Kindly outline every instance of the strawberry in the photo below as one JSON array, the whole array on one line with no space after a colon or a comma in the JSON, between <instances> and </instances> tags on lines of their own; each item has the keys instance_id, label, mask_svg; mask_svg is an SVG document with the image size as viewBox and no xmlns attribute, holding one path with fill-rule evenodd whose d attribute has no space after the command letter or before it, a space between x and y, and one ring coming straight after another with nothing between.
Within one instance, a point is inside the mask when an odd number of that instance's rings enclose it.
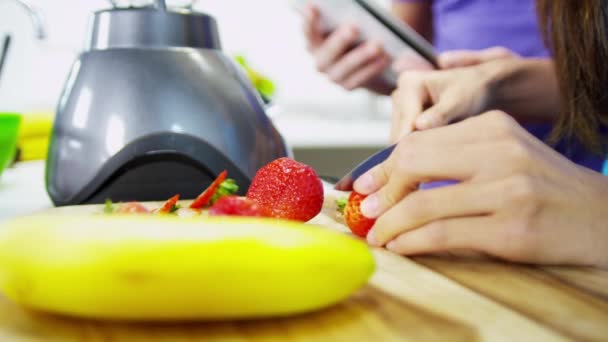
<instances>
[{"instance_id":1,"label":"strawberry","mask_svg":"<svg viewBox=\"0 0 608 342\"><path fill-rule=\"evenodd\" d=\"M158 209L157 213L159 213L166 214L175 212L178 208L177 203L179 200L180 196L179 194L174 196L169 199Z\"/></svg>"},{"instance_id":2,"label":"strawberry","mask_svg":"<svg viewBox=\"0 0 608 342\"><path fill-rule=\"evenodd\" d=\"M322 183L313 168L289 158L280 158L263 167L257 172L247 193L248 198L258 203L271 217L294 220L305 222L316 216L322 209L324 197Z\"/></svg>"},{"instance_id":3,"label":"strawberry","mask_svg":"<svg viewBox=\"0 0 608 342\"><path fill-rule=\"evenodd\" d=\"M201 209L209 204L221 183L226 179L227 175L227 170L223 170L219 175L209 186L209 187L202 192L192 203L190 206L191 209Z\"/></svg>"},{"instance_id":4,"label":"strawberry","mask_svg":"<svg viewBox=\"0 0 608 342\"><path fill-rule=\"evenodd\" d=\"M360 237L365 238L371 229L374 224L376 220L365 217L361 212L360 207L362 200L366 198L366 196L353 191L350 195L347 203L343 203L344 210L343 212L345 220L348 226L352 233ZM339 205L340 208L340 202Z\"/></svg>"},{"instance_id":5,"label":"strawberry","mask_svg":"<svg viewBox=\"0 0 608 342\"><path fill-rule=\"evenodd\" d=\"M261 207L255 202L249 199L235 196L225 196L217 200L214 205L210 208L209 213L210 216L247 216L252 217L261 216L265 216Z\"/></svg>"}]
</instances>

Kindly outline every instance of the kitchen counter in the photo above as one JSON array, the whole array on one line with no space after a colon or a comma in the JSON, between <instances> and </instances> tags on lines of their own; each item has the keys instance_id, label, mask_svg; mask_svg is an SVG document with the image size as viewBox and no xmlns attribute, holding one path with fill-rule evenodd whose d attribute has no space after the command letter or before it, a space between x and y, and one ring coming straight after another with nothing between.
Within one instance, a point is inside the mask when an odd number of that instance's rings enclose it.
<instances>
[{"instance_id":1,"label":"kitchen counter","mask_svg":"<svg viewBox=\"0 0 608 342\"><path fill-rule=\"evenodd\" d=\"M608 271L589 268L565 267L539 267L516 265L485 260L458 260L435 257L403 258L382 249L374 249L377 270L369 284L343 303L321 311L292 317L243 322L191 323L170 323L163 324L104 322L62 317L29 311L12 303L0 295L0 341L190 341L194 340L217 341L324 341L351 341L374 340L382 341L427 340L451 341L494 340L516 341L525 340L605 340L608 336ZM0 180L0 220L50 208L51 203L43 188L43 164L39 162L20 163L5 173ZM313 222L340 231L347 231L332 209L327 207Z\"/></svg>"},{"instance_id":2,"label":"kitchen counter","mask_svg":"<svg viewBox=\"0 0 608 342\"><path fill-rule=\"evenodd\" d=\"M40 210L47 209L52 207L52 203L46 192L44 182L44 162L40 161L17 163L13 168L7 168L0 177L0 221L13 217L32 213Z\"/></svg>"},{"instance_id":3,"label":"kitchen counter","mask_svg":"<svg viewBox=\"0 0 608 342\"><path fill-rule=\"evenodd\" d=\"M292 317L237 322L177 323L132 323L106 322L63 317L30 311L17 306L0 296L0 340L7 341L410 341L534 341L605 340L608 335L608 272L589 269L565 268L539 268L480 261L458 261L428 257L411 259L403 258L381 250L374 250L378 270L369 284L345 301L328 309Z\"/></svg>"},{"instance_id":4,"label":"kitchen counter","mask_svg":"<svg viewBox=\"0 0 608 342\"><path fill-rule=\"evenodd\" d=\"M500 341L524 341L605 340L608 335L608 272L592 268L524 266L485 260L458 260L433 257L403 258L382 249L373 249L377 270L368 284L344 302L321 311L290 317L237 322L175 323L134 323L106 322L63 317L31 311L15 305L0 295L0 341L293 341L426 341L470 341L477 340ZM314 223L340 231L348 230L335 215L335 209L327 207L323 213L314 219ZM65 213L71 208L62 208L57 214ZM29 168L28 164L18 168ZM37 205L44 206L41 200Z\"/></svg>"},{"instance_id":5,"label":"kitchen counter","mask_svg":"<svg viewBox=\"0 0 608 342\"><path fill-rule=\"evenodd\" d=\"M312 113L298 113L290 112L278 114L273 120L277 128L285 138L288 145L293 148L297 158L315 167L321 174L335 177L340 176L370 154L387 145L387 135L389 131L389 120L383 118L354 120L349 120L343 117L324 118ZM7 169L0 177L0 221L12 217L27 214L53 206L45 190L44 183L44 164L41 160L32 162L18 163L15 167Z\"/></svg>"}]
</instances>

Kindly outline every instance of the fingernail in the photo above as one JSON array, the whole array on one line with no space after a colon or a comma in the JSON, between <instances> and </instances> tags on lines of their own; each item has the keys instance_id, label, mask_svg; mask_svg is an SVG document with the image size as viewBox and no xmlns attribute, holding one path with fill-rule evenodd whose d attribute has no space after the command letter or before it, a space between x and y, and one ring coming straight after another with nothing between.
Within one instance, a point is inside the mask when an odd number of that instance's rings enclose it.
<instances>
[{"instance_id":1,"label":"fingernail","mask_svg":"<svg viewBox=\"0 0 608 342\"><path fill-rule=\"evenodd\" d=\"M361 203L361 211L364 216L368 218L375 218L378 216L379 206L379 201L377 197L373 195L368 197Z\"/></svg>"},{"instance_id":2,"label":"fingernail","mask_svg":"<svg viewBox=\"0 0 608 342\"><path fill-rule=\"evenodd\" d=\"M386 246L387 249L391 251L395 251L396 247L397 247L395 242L394 241L390 241L392 242L389 242Z\"/></svg>"},{"instance_id":3,"label":"fingernail","mask_svg":"<svg viewBox=\"0 0 608 342\"><path fill-rule=\"evenodd\" d=\"M374 191L375 189L375 185L374 180L372 175L368 173L361 176L357 179L356 180L353 186L356 191L360 193L365 195L370 193Z\"/></svg>"}]
</instances>

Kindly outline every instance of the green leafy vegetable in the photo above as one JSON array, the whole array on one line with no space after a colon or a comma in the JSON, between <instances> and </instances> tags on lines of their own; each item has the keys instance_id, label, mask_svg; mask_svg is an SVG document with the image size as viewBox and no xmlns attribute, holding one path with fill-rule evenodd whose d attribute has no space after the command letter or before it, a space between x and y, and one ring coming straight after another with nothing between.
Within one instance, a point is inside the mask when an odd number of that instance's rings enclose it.
<instances>
[{"instance_id":1,"label":"green leafy vegetable","mask_svg":"<svg viewBox=\"0 0 608 342\"><path fill-rule=\"evenodd\" d=\"M114 204L113 203L111 199L106 199L104 209L104 213L109 214L111 214L115 212Z\"/></svg>"},{"instance_id":2,"label":"green leafy vegetable","mask_svg":"<svg viewBox=\"0 0 608 342\"><path fill-rule=\"evenodd\" d=\"M175 213L181 208L181 206L176 204L177 205L173 205L173 206L170 210L169 212L170 214Z\"/></svg>"},{"instance_id":3,"label":"green leafy vegetable","mask_svg":"<svg viewBox=\"0 0 608 342\"><path fill-rule=\"evenodd\" d=\"M237 193L239 189L239 187L234 179L227 179L221 183L215 193L212 197L210 203L212 204L216 202L219 198L226 196L233 195Z\"/></svg>"},{"instance_id":4,"label":"green leafy vegetable","mask_svg":"<svg viewBox=\"0 0 608 342\"><path fill-rule=\"evenodd\" d=\"M346 198L341 198L336 200L337 210L339 212L343 214L346 207L348 203L348 199Z\"/></svg>"}]
</instances>

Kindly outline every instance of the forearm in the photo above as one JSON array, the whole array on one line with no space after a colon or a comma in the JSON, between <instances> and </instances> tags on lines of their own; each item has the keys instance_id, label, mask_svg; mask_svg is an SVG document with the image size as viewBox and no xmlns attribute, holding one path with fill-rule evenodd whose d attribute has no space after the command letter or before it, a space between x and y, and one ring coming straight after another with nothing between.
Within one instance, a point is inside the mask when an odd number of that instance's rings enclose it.
<instances>
[{"instance_id":1,"label":"forearm","mask_svg":"<svg viewBox=\"0 0 608 342\"><path fill-rule=\"evenodd\" d=\"M524 123L539 122L553 122L560 111L559 98L559 88L552 60L548 59L507 59L489 62L479 66L485 69L488 79L490 92L489 109L497 109L507 112L519 121Z\"/></svg>"}]
</instances>

